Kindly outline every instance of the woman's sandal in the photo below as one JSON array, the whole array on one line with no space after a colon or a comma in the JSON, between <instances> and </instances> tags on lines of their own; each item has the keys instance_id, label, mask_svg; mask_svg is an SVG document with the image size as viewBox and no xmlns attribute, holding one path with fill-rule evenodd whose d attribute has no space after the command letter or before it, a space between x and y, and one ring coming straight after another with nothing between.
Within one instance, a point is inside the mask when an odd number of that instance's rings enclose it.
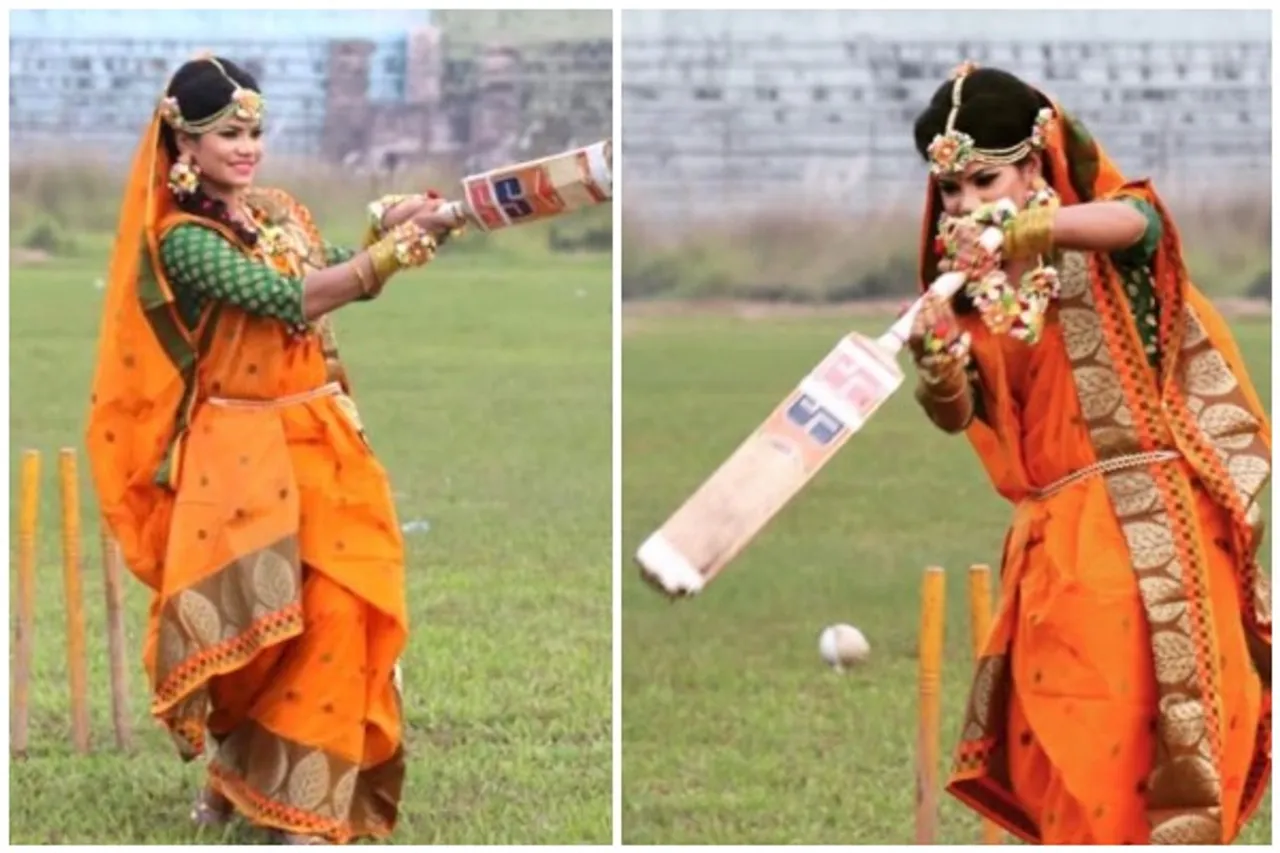
<instances>
[{"instance_id":1,"label":"woman's sandal","mask_svg":"<svg viewBox=\"0 0 1280 853\"><path fill-rule=\"evenodd\" d=\"M230 801L217 792L209 788L203 788L197 796L190 814L192 822L201 827L219 827L226 824L233 815L234 807Z\"/></svg>"}]
</instances>

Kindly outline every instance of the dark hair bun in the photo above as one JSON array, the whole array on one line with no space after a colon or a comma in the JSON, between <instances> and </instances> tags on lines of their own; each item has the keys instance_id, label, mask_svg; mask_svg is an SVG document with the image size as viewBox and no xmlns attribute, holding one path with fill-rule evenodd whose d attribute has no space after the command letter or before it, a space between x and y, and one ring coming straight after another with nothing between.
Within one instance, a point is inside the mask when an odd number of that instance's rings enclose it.
<instances>
[{"instance_id":1,"label":"dark hair bun","mask_svg":"<svg viewBox=\"0 0 1280 853\"><path fill-rule=\"evenodd\" d=\"M248 72L230 60L220 57L213 57L222 69L206 58L188 61L175 72L165 94L176 98L184 120L193 122L207 119L228 105L237 83L239 87L261 92L258 81Z\"/></svg>"}]
</instances>

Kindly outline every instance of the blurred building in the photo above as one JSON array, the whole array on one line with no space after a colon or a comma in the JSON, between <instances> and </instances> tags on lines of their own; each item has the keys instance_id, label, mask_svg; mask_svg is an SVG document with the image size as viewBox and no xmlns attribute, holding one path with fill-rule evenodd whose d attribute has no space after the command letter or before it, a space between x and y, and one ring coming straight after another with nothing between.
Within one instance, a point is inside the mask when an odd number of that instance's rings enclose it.
<instances>
[{"instance_id":1,"label":"blurred building","mask_svg":"<svg viewBox=\"0 0 1280 853\"><path fill-rule=\"evenodd\" d=\"M819 11L815 12L629 11L622 15L622 161L626 174L626 203L669 220L677 210L705 216L747 204L822 203L860 212L884 205L917 206L925 167L915 149L910 131L915 117L955 65L966 58L1011 71L1041 87L1084 120L1127 174L1156 177L1164 190L1183 195L1244 188L1269 190L1271 161L1271 27L1269 11L1020 12L967 10L938 12Z\"/></svg>"},{"instance_id":2,"label":"blurred building","mask_svg":"<svg viewBox=\"0 0 1280 853\"><path fill-rule=\"evenodd\" d=\"M124 154L130 151L174 68L199 50L212 50L248 68L261 82L268 98L268 133L274 152L319 157L357 167L381 168L428 157L455 157L470 166L494 164L524 154L537 154L606 136L611 130L612 94L611 11L523 12L519 18L496 12L402 10L222 11L172 9L161 11L40 10L10 12L10 145L15 157L64 145Z\"/></svg>"}]
</instances>

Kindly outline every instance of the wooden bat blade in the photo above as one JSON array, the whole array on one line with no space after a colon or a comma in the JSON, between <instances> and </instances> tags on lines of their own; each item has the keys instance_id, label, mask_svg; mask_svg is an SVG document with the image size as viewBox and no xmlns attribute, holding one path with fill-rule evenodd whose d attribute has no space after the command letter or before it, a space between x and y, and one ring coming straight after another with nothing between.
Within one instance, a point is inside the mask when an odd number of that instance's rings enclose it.
<instances>
[{"instance_id":1,"label":"wooden bat blade","mask_svg":"<svg viewBox=\"0 0 1280 853\"><path fill-rule=\"evenodd\" d=\"M612 140L604 140L580 148L470 176L462 181L463 201L451 203L456 213L481 230L491 231L559 217L567 213L612 201Z\"/></svg>"},{"instance_id":2,"label":"wooden bat blade","mask_svg":"<svg viewBox=\"0 0 1280 853\"><path fill-rule=\"evenodd\" d=\"M926 298L922 296L892 324L887 332L874 340L855 333L846 336L703 485L639 548L635 556L644 580L671 597L695 594L704 588L768 523L900 386L905 377L895 361ZM948 301L966 283L965 273L948 271L930 285L930 295ZM990 252L999 248L1003 240L1001 229L988 226L979 239Z\"/></svg>"},{"instance_id":3,"label":"wooden bat blade","mask_svg":"<svg viewBox=\"0 0 1280 853\"><path fill-rule=\"evenodd\" d=\"M844 338L700 487L638 550L635 557L645 580L670 596L693 595L705 587L772 519L898 389L905 379L891 351L880 342L855 333Z\"/></svg>"}]
</instances>

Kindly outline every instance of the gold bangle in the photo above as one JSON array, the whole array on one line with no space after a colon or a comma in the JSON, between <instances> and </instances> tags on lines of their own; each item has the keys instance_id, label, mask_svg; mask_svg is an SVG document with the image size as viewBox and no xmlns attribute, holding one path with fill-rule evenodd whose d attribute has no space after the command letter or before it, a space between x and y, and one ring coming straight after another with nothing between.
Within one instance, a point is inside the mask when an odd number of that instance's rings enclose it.
<instances>
[{"instance_id":1,"label":"gold bangle","mask_svg":"<svg viewBox=\"0 0 1280 853\"><path fill-rule=\"evenodd\" d=\"M971 392L973 387L966 382L954 393L945 397L936 396L922 384L917 386L915 396L933 423L948 433L956 433L965 430L977 412L975 396Z\"/></svg>"},{"instance_id":2,"label":"gold bangle","mask_svg":"<svg viewBox=\"0 0 1280 853\"><path fill-rule=\"evenodd\" d=\"M937 374L931 375L922 370L919 374L921 388L930 398L939 402L947 402L955 400L961 393L972 385L969 375L963 366L943 374ZM958 388L958 392L952 393L952 388Z\"/></svg>"},{"instance_id":3,"label":"gold bangle","mask_svg":"<svg viewBox=\"0 0 1280 853\"><path fill-rule=\"evenodd\" d=\"M373 242L366 250L369 255L375 281L381 286L400 268L396 259L394 240L389 236Z\"/></svg>"},{"instance_id":4,"label":"gold bangle","mask_svg":"<svg viewBox=\"0 0 1280 853\"><path fill-rule=\"evenodd\" d=\"M942 404L954 402L961 398L964 394L970 390L970 386L968 382L960 383L958 390L949 396L943 397L935 395L932 390L925 391L931 403Z\"/></svg>"},{"instance_id":5,"label":"gold bangle","mask_svg":"<svg viewBox=\"0 0 1280 853\"><path fill-rule=\"evenodd\" d=\"M923 381L930 386L938 386L946 383L957 376L963 376L965 369L965 362L957 358L946 357L942 358L925 356L927 360L921 361L918 366L918 371Z\"/></svg>"},{"instance_id":6,"label":"gold bangle","mask_svg":"<svg viewBox=\"0 0 1280 853\"><path fill-rule=\"evenodd\" d=\"M1012 219L1005 230L1001 253L1007 259L1026 259L1050 254L1054 246L1053 225L1057 207L1052 206L1025 209Z\"/></svg>"},{"instance_id":7,"label":"gold bangle","mask_svg":"<svg viewBox=\"0 0 1280 853\"><path fill-rule=\"evenodd\" d=\"M377 282L381 285L395 273L403 269L422 266L434 258L437 242L433 235L414 222L406 222L397 226L384 237L367 248Z\"/></svg>"},{"instance_id":8,"label":"gold bangle","mask_svg":"<svg viewBox=\"0 0 1280 853\"><path fill-rule=\"evenodd\" d=\"M362 294L367 297L376 295L379 291L371 287L367 279L361 269L358 262L353 259L351 263L351 267L358 282Z\"/></svg>"}]
</instances>

